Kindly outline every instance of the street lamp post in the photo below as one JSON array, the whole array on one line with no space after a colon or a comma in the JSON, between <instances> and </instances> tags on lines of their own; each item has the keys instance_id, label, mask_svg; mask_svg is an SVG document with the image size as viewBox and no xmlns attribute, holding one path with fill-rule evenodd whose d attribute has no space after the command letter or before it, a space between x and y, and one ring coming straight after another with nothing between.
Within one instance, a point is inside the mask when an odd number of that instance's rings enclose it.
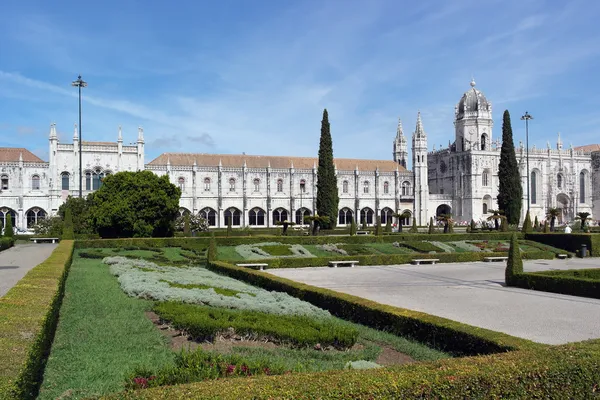
<instances>
[{"instance_id":1,"label":"street lamp post","mask_svg":"<svg viewBox=\"0 0 600 400\"><path fill-rule=\"evenodd\" d=\"M521 118L521 120L525 120L526 124L526 156L527 178L527 210L529 213L530 209L530 193L531 189L530 182L529 157L528 133L528 121L534 118L526 111L524 115Z\"/></svg>"},{"instance_id":2,"label":"street lamp post","mask_svg":"<svg viewBox=\"0 0 600 400\"><path fill-rule=\"evenodd\" d=\"M79 75L77 80L72 82L72 86L78 87L79 111L78 139L79 143L79 198L82 198L82 143L81 112L81 87L87 87L87 82L83 81L81 75Z\"/></svg>"}]
</instances>

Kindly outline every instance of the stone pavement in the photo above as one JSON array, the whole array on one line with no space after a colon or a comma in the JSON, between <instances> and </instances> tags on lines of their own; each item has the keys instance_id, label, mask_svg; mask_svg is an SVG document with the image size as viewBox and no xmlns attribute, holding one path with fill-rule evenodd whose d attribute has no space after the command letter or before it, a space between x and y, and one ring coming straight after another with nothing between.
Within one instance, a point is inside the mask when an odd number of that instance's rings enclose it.
<instances>
[{"instance_id":1,"label":"stone pavement","mask_svg":"<svg viewBox=\"0 0 600 400\"><path fill-rule=\"evenodd\" d=\"M42 262L47 258L57 246L57 244L43 243L36 244L30 243L25 244L17 244L11 248L0 252L0 297L4 296L28 271Z\"/></svg>"},{"instance_id":2,"label":"stone pavement","mask_svg":"<svg viewBox=\"0 0 600 400\"><path fill-rule=\"evenodd\" d=\"M362 297L381 303L418 311L548 344L558 344L600 337L600 300L508 287L504 286L505 262L472 262L416 266L408 265L366 266L351 268L332 268L328 267L266 270L271 274L316 286ZM553 269L575 269L600 267L600 258L561 260L538 260L524 261L525 271L537 271Z\"/></svg>"}]
</instances>

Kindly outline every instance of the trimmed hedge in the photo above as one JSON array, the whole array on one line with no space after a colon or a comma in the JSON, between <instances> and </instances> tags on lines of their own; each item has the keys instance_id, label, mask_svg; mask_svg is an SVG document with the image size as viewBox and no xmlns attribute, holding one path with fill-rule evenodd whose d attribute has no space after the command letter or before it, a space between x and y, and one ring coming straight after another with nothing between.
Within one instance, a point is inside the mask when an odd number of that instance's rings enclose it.
<instances>
[{"instance_id":1,"label":"trimmed hedge","mask_svg":"<svg viewBox=\"0 0 600 400\"><path fill-rule=\"evenodd\" d=\"M13 246L15 241L13 238L7 237L0 237L0 251L6 250L7 249Z\"/></svg>"},{"instance_id":2,"label":"trimmed hedge","mask_svg":"<svg viewBox=\"0 0 600 400\"><path fill-rule=\"evenodd\" d=\"M398 367L363 370L325 372L215 380L196 383L125 392L103 397L107 399L185 399L193 398L235 400L240 399L456 399L520 399L527 398L550 399L588 399L597 398L600 379L600 340L537 350L459 359L450 359L429 363L421 363Z\"/></svg>"},{"instance_id":3,"label":"trimmed hedge","mask_svg":"<svg viewBox=\"0 0 600 400\"><path fill-rule=\"evenodd\" d=\"M32 399L36 397L42 377L45 359L48 355L53 338L64 291L64 283L71 263L74 243L68 239L60 242L49 258L28 272L0 301L0 399L16 398L23 399Z\"/></svg>"},{"instance_id":4,"label":"trimmed hedge","mask_svg":"<svg viewBox=\"0 0 600 400\"><path fill-rule=\"evenodd\" d=\"M267 273L239 267L223 262L216 261L208 264L208 268L214 271L268 290L285 292L293 296L329 311L335 316L416 340L431 347L458 355L469 355L488 354L542 346L527 340L514 337L506 334L471 326L436 316L382 304L358 297L300 283L271 275Z\"/></svg>"},{"instance_id":5,"label":"trimmed hedge","mask_svg":"<svg viewBox=\"0 0 600 400\"><path fill-rule=\"evenodd\" d=\"M596 257L600 257L600 235L596 234L574 233L569 234L561 233L529 233L525 235L526 240L531 240L569 251L575 253L579 252L582 244L586 244L588 253L592 256Z\"/></svg>"},{"instance_id":6,"label":"trimmed hedge","mask_svg":"<svg viewBox=\"0 0 600 400\"><path fill-rule=\"evenodd\" d=\"M577 296L595 298L600 299L600 269L581 269L583 270L546 271L516 274L512 280L511 285L522 288Z\"/></svg>"}]
</instances>

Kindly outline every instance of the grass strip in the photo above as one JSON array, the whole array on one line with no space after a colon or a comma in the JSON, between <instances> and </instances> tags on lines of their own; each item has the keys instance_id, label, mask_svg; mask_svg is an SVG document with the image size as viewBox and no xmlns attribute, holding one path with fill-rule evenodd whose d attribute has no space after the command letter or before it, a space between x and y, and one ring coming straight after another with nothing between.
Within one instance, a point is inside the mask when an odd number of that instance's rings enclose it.
<instances>
[{"instance_id":1,"label":"grass strip","mask_svg":"<svg viewBox=\"0 0 600 400\"><path fill-rule=\"evenodd\" d=\"M291 251L291 250L289 245L267 245L263 246L259 246L259 248L271 255L274 256L291 256L295 254Z\"/></svg>"},{"instance_id":2,"label":"grass strip","mask_svg":"<svg viewBox=\"0 0 600 400\"><path fill-rule=\"evenodd\" d=\"M358 331L347 324L341 324L332 318L313 318L304 316L267 314L263 312L244 310L235 310L171 302L163 302L155 305L154 310L162 318L171 322L177 329L181 329L197 340L213 340L215 335L230 328L234 328L236 333L242 335L270 336L280 340L285 343L290 343L299 346L311 346L319 343L324 346L332 345L338 348L349 348L355 343L358 336Z\"/></svg>"},{"instance_id":3,"label":"grass strip","mask_svg":"<svg viewBox=\"0 0 600 400\"><path fill-rule=\"evenodd\" d=\"M0 399L34 399L37 393L44 365L44 360L48 353L55 331L59 308L63 297L64 283L72 258L74 242L70 240L60 241L58 246L46 260L31 270L12 288L0 300Z\"/></svg>"},{"instance_id":4,"label":"grass strip","mask_svg":"<svg viewBox=\"0 0 600 400\"><path fill-rule=\"evenodd\" d=\"M164 366L172 363L173 353L167 346L164 338L143 313L151 308L152 302L129 297L122 292L117 281L109 272L109 268L99 260L75 258L66 284L64 301L60 313L60 320L44 376L39 399L53 399L67 395L77 398L106 394L124 389L125 376L136 366Z\"/></svg>"},{"instance_id":5,"label":"grass strip","mask_svg":"<svg viewBox=\"0 0 600 400\"><path fill-rule=\"evenodd\" d=\"M230 296L230 297L238 295L240 292L228 289L211 286L200 284L184 284L176 283L161 279L160 281L168 283L172 287L187 289L202 289L204 290L212 288L216 293L226 296ZM248 293L248 295L255 296L254 294ZM143 268L137 267L140 269L144 270Z\"/></svg>"}]
</instances>

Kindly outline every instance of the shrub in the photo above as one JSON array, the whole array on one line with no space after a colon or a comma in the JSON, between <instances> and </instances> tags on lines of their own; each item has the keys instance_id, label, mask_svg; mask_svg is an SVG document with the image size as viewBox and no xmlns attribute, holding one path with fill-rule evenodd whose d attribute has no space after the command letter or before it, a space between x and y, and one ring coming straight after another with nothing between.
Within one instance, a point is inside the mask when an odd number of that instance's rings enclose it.
<instances>
[{"instance_id":1,"label":"shrub","mask_svg":"<svg viewBox=\"0 0 600 400\"><path fill-rule=\"evenodd\" d=\"M350 231L350 235L355 237L357 229L356 224L356 223L353 217L349 217L351 218Z\"/></svg>"},{"instance_id":2,"label":"shrub","mask_svg":"<svg viewBox=\"0 0 600 400\"><path fill-rule=\"evenodd\" d=\"M381 218L380 216L377 216L376 219L375 234L376 236L380 236L382 235Z\"/></svg>"},{"instance_id":3,"label":"shrub","mask_svg":"<svg viewBox=\"0 0 600 400\"><path fill-rule=\"evenodd\" d=\"M414 233L414 234L418 233L418 229L416 224L416 220L413 216L412 221L412 225L409 231L409 233Z\"/></svg>"},{"instance_id":4,"label":"shrub","mask_svg":"<svg viewBox=\"0 0 600 400\"><path fill-rule=\"evenodd\" d=\"M385 231L387 233L392 233L392 231L391 218L388 217L386 222Z\"/></svg>"},{"instance_id":5,"label":"shrub","mask_svg":"<svg viewBox=\"0 0 600 400\"><path fill-rule=\"evenodd\" d=\"M211 237L207 253L207 261L210 262L217 260L218 257L217 244L216 240L213 234Z\"/></svg>"},{"instance_id":6,"label":"shrub","mask_svg":"<svg viewBox=\"0 0 600 400\"><path fill-rule=\"evenodd\" d=\"M529 233L532 231L532 227L530 215L529 210L528 210L526 214L525 220L524 220L522 228L522 232L525 233Z\"/></svg>"},{"instance_id":7,"label":"shrub","mask_svg":"<svg viewBox=\"0 0 600 400\"><path fill-rule=\"evenodd\" d=\"M67 208L65 212L64 222L63 224L62 239L65 240L74 240L74 230L72 218L72 214L70 208Z\"/></svg>"},{"instance_id":8,"label":"shrub","mask_svg":"<svg viewBox=\"0 0 600 400\"><path fill-rule=\"evenodd\" d=\"M14 245L14 239L13 239L9 237L0 237L0 251L6 250Z\"/></svg>"},{"instance_id":9,"label":"shrub","mask_svg":"<svg viewBox=\"0 0 600 400\"><path fill-rule=\"evenodd\" d=\"M213 341L216 335L223 334L227 331L237 335L254 337L258 339L266 337L279 343L287 343L302 347L313 346L318 343L324 346L332 345L337 348L343 349L351 347L356 341L359 332L354 328L347 325L338 323L332 318L313 318L305 316L285 315L276 315L256 311L240 310L233 310L169 302L157 304L154 309L162 318L172 323L176 328L184 331L198 341L208 340Z\"/></svg>"},{"instance_id":10,"label":"shrub","mask_svg":"<svg viewBox=\"0 0 600 400\"><path fill-rule=\"evenodd\" d=\"M531 240L569 251L575 253L580 251L582 244L585 244L590 255L594 257L600 257L600 235L596 234L574 233L569 234L559 233L539 234L531 233L526 235L526 239Z\"/></svg>"},{"instance_id":11,"label":"shrub","mask_svg":"<svg viewBox=\"0 0 600 400\"><path fill-rule=\"evenodd\" d=\"M0 314L2 318L0 329L0 398L36 398L46 357L53 339L63 295L66 276L71 263L74 242L66 240L60 242L49 258L28 272L4 297L0 298Z\"/></svg>"},{"instance_id":12,"label":"shrub","mask_svg":"<svg viewBox=\"0 0 600 400\"><path fill-rule=\"evenodd\" d=\"M515 276L523 273L523 263L521 258L520 249L518 245L517 238L514 234L511 240L506 269L505 270L505 281L508 286L512 286L515 280Z\"/></svg>"},{"instance_id":13,"label":"shrub","mask_svg":"<svg viewBox=\"0 0 600 400\"><path fill-rule=\"evenodd\" d=\"M14 238L14 232L12 218L10 214L6 214L6 224L4 228L4 232L3 237L10 238Z\"/></svg>"},{"instance_id":14,"label":"shrub","mask_svg":"<svg viewBox=\"0 0 600 400\"><path fill-rule=\"evenodd\" d=\"M513 286L529 289L578 296L594 298L600 299L600 269L585 269L583 270L575 270L545 271L521 274L514 278Z\"/></svg>"},{"instance_id":15,"label":"shrub","mask_svg":"<svg viewBox=\"0 0 600 400\"><path fill-rule=\"evenodd\" d=\"M432 216L430 219L428 231L428 234L434 234L434 220Z\"/></svg>"}]
</instances>

